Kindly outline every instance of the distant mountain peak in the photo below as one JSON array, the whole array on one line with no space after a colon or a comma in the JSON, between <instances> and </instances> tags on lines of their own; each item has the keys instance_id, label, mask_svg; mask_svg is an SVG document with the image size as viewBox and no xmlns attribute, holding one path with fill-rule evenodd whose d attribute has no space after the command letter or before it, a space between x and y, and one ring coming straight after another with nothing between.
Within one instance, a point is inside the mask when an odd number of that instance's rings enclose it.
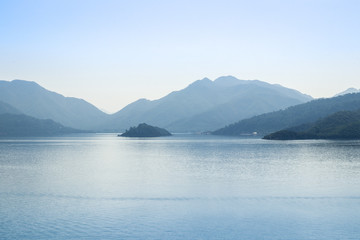
<instances>
[{"instance_id":1,"label":"distant mountain peak","mask_svg":"<svg viewBox=\"0 0 360 240\"><path fill-rule=\"evenodd\" d=\"M239 81L239 79L231 75L227 75L229 76L222 76L215 79L214 82L219 81L228 81L230 80Z\"/></svg>"},{"instance_id":2,"label":"distant mountain peak","mask_svg":"<svg viewBox=\"0 0 360 240\"><path fill-rule=\"evenodd\" d=\"M148 102L151 101L145 98L141 98L135 101L136 102Z\"/></svg>"},{"instance_id":3,"label":"distant mountain peak","mask_svg":"<svg viewBox=\"0 0 360 240\"><path fill-rule=\"evenodd\" d=\"M240 80L233 76L229 75L230 76L223 76L218 78L214 80L214 83L219 86L232 86L240 84L245 80Z\"/></svg>"},{"instance_id":4,"label":"distant mountain peak","mask_svg":"<svg viewBox=\"0 0 360 240\"><path fill-rule=\"evenodd\" d=\"M213 83L210 79L205 77L206 78L204 78L200 80L198 80L190 84L188 87L192 87L205 86L209 85Z\"/></svg>"},{"instance_id":5,"label":"distant mountain peak","mask_svg":"<svg viewBox=\"0 0 360 240\"><path fill-rule=\"evenodd\" d=\"M15 83L19 82L23 83L27 83L39 85L34 81L32 81L20 79L15 79L11 81L11 82Z\"/></svg>"},{"instance_id":6,"label":"distant mountain peak","mask_svg":"<svg viewBox=\"0 0 360 240\"><path fill-rule=\"evenodd\" d=\"M22 80L20 79L15 79L9 82L10 84L21 85L19 84L24 85L35 86L43 88L44 87L42 87L37 83L33 81Z\"/></svg>"},{"instance_id":7,"label":"distant mountain peak","mask_svg":"<svg viewBox=\"0 0 360 240\"><path fill-rule=\"evenodd\" d=\"M359 93L360 91L360 89L352 88L348 88L348 89L335 95L334 97L335 97L348 94L353 93Z\"/></svg>"}]
</instances>

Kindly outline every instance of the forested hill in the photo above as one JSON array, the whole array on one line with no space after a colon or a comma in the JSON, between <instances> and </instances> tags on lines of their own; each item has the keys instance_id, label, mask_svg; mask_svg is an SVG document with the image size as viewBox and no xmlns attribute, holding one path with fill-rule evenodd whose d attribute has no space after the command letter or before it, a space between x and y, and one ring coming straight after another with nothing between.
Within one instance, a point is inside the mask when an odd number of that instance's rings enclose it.
<instances>
[{"instance_id":1,"label":"forested hill","mask_svg":"<svg viewBox=\"0 0 360 240\"><path fill-rule=\"evenodd\" d=\"M338 112L316 122L312 124L308 124L305 126L299 126L292 128L284 130L279 131L268 135L264 137L264 139L275 140L284 140L307 139L360 139L360 110L356 111L344 111Z\"/></svg>"},{"instance_id":2,"label":"forested hill","mask_svg":"<svg viewBox=\"0 0 360 240\"><path fill-rule=\"evenodd\" d=\"M40 136L49 136L82 132L78 130L66 127L49 119L45 120L38 119L28 116L21 114L12 114L7 113L3 114L0 114L0 137L5 137Z\"/></svg>"},{"instance_id":3,"label":"forested hill","mask_svg":"<svg viewBox=\"0 0 360 240\"><path fill-rule=\"evenodd\" d=\"M336 97L324 99L319 99L287 108L287 109L264 114L243 120L220 129L213 132L216 135L230 135L235 136L255 132L261 135L265 135L277 131L299 125L314 122L319 119L340 111L354 111L360 109L360 93L355 93Z\"/></svg>"}]
</instances>

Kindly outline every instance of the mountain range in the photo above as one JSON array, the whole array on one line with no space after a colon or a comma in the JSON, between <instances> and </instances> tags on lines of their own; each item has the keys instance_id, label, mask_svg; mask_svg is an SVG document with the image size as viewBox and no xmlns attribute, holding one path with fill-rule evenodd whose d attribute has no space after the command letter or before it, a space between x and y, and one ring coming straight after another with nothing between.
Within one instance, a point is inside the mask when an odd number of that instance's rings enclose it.
<instances>
[{"instance_id":1,"label":"mountain range","mask_svg":"<svg viewBox=\"0 0 360 240\"><path fill-rule=\"evenodd\" d=\"M207 78L196 81L180 91L175 91L160 99L152 101L144 99L141 99L127 106L118 112L112 115L110 120L103 126L116 126L121 129L125 129L143 122L165 128L172 132L199 132L213 130L242 119L267 112L281 109L312 100L310 96L301 93L295 90L283 87L279 85L270 84L256 80L240 80L228 75L227 77L221 77L213 81Z\"/></svg>"},{"instance_id":2,"label":"mountain range","mask_svg":"<svg viewBox=\"0 0 360 240\"><path fill-rule=\"evenodd\" d=\"M9 81L0 81L0 113L3 108L5 112L20 113L39 119L51 119L65 126L84 130L103 131L118 131L122 132L126 129L144 122L167 129L172 132L197 132L214 130L236 121L264 113L281 109L312 100L312 98L295 90L256 80L240 80L231 76L226 76L212 81L206 78L194 82L184 89L170 93L164 97L153 101L141 99L130 104L114 114L106 114L91 104L82 99L66 97L46 89L34 82L19 80Z\"/></svg>"}]
</instances>

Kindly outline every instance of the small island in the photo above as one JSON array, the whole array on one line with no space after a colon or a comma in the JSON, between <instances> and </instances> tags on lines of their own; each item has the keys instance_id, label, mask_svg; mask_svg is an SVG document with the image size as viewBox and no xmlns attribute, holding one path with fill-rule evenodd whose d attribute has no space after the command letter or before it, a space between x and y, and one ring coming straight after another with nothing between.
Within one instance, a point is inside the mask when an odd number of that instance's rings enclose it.
<instances>
[{"instance_id":1,"label":"small island","mask_svg":"<svg viewBox=\"0 0 360 240\"><path fill-rule=\"evenodd\" d=\"M167 136L171 136L172 134L166 130L165 129L149 125L145 123L141 123L136 127L132 127L124 133L123 134L119 134L118 136L127 137L156 137Z\"/></svg>"}]
</instances>

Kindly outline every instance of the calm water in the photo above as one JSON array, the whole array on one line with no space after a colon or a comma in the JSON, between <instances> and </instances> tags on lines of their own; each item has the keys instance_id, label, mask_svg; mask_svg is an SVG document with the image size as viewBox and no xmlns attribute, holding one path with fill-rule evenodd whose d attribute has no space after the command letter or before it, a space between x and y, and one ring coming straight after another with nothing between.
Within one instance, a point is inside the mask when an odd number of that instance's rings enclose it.
<instances>
[{"instance_id":1,"label":"calm water","mask_svg":"<svg viewBox=\"0 0 360 240\"><path fill-rule=\"evenodd\" d=\"M257 139L223 138L225 137L180 135L174 137L151 139L133 139L119 138L111 133L67 137L0 140L0 239L277 239L360 239L360 141L268 141Z\"/></svg>"}]
</instances>

